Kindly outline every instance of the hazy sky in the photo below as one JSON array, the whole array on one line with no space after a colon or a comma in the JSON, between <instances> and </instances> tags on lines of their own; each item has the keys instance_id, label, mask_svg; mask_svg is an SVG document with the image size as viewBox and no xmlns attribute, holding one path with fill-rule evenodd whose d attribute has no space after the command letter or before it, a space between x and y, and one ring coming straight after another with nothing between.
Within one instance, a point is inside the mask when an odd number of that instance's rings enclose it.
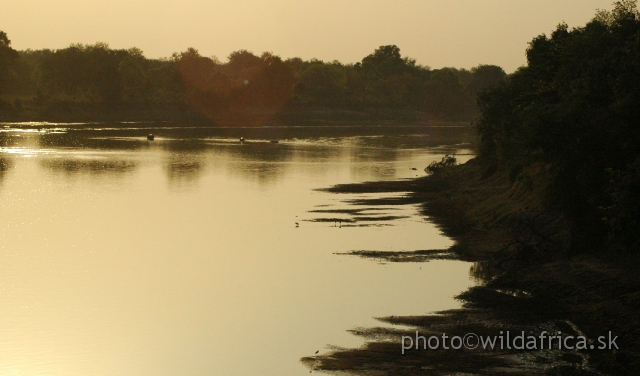
<instances>
[{"instance_id":1,"label":"hazy sky","mask_svg":"<svg viewBox=\"0 0 640 376\"><path fill-rule=\"evenodd\" d=\"M563 19L571 27L584 25L595 13L596 9L612 9L611 0L342 0L56 0L0 0L0 30L6 31L15 49L63 48L72 43L106 42L113 48L140 47L148 58L165 57L190 47L196 48L205 56L215 55L224 60L233 50L246 49L258 54L269 50L285 58L297 56L306 59L337 60L347 63L359 61L380 45L395 44L400 47L402 55L414 58L421 64L436 68L447 66L468 68L481 64L497 64L510 72L525 63L524 53L528 42L537 35L551 32Z\"/></svg>"}]
</instances>

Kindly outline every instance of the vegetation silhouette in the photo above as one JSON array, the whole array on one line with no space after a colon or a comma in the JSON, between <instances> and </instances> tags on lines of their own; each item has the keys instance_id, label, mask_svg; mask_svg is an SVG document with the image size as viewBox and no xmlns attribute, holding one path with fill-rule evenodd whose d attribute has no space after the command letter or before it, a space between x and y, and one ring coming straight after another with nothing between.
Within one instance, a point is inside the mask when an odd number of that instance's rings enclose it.
<instances>
[{"instance_id":1,"label":"vegetation silhouette","mask_svg":"<svg viewBox=\"0 0 640 376\"><path fill-rule=\"evenodd\" d=\"M639 251L640 185L640 79L640 17L635 1L616 2L613 11L600 11L586 26L570 29L563 22L550 36L540 35L531 41L527 50L528 64L509 76L504 84L480 95L481 119L478 125L481 158L498 169L507 171L512 179L548 181L546 195L550 207L559 208L572 224L572 252L607 249Z\"/></svg>"},{"instance_id":2,"label":"vegetation silhouette","mask_svg":"<svg viewBox=\"0 0 640 376\"><path fill-rule=\"evenodd\" d=\"M255 126L263 124L265 120L274 116L291 98L295 82L293 72L279 57L267 52L258 57L245 50L236 51L230 55L228 63L222 64L215 59L200 56L197 50L191 48L185 52L173 55L173 62L182 79L185 97L189 105L219 125L224 126L240 125Z\"/></svg>"},{"instance_id":3,"label":"vegetation silhouette","mask_svg":"<svg viewBox=\"0 0 640 376\"><path fill-rule=\"evenodd\" d=\"M470 121L479 115L475 99L476 94L505 81L506 74L500 67L481 65L470 70L449 68L435 70L416 64L415 60L401 56L399 47L393 45L382 46L356 64L344 64L337 61L325 62L315 59L305 61L299 58L283 59L268 51L258 56L246 50L234 51L224 63L217 58L202 56L194 47L173 55L167 59L147 59L140 49L111 49L105 42L92 45L74 44L62 49L14 51L5 33L0 37L0 120L64 121L135 120L173 120L212 123L221 126L257 126L275 122L288 123L307 120L360 122L394 120L418 123L433 119Z\"/></svg>"},{"instance_id":4,"label":"vegetation silhouette","mask_svg":"<svg viewBox=\"0 0 640 376\"><path fill-rule=\"evenodd\" d=\"M456 241L447 253L475 263L470 274L482 284L457 296L464 308L425 316L384 317L380 321L410 326L409 330L377 327L352 331L369 340L359 349L344 349L300 359L313 370L361 374L391 375L446 374L465 371L476 374L635 375L640 373L640 342L634 334L639 332L640 282L637 271L640 258L640 107L640 16L635 1L625 0L614 3L613 11L599 11L587 25L572 29L561 23L550 36L540 35L532 40L527 51L528 64L507 77L504 83L480 94L479 157L456 167L450 155L426 168L432 175L410 181L374 182L333 186L328 192L409 192L397 204L422 203L422 213L433 219L444 233ZM585 349L563 354L561 346L543 353L528 350L514 358L506 352L478 348L474 351L417 351L412 357L400 356L398 344L417 329L422 333L498 333L527 331L534 334L546 331L597 338L604 332L619 333L618 348L607 351ZM416 251L397 255L371 250L351 254L393 262L413 261ZM368 201L368 205L388 205L384 197Z\"/></svg>"}]
</instances>

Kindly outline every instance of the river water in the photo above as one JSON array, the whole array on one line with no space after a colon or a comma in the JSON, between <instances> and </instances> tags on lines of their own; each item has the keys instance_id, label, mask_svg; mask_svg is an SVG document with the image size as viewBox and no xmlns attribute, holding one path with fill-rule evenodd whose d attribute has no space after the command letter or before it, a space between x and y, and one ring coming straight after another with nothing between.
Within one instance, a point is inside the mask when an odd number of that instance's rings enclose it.
<instances>
[{"instance_id":1,"label":"river water","mask_svg":"<svg viewBox=\"0 0 640 376\"><path fill-rule=\"evenodd\" d=\"M346 330L383 324L374 317L421 314L460 306L452 297L475 283L469 277L470 263L455 261L387 264L336 253L354 250L405 251L446 248L453 243L412 206L361 208L368 221L348 222L354 215L325 213L335 209L355 208L344 200L381 196L369 194L334 194L315 190L336 184L423 176L423 168L446 153L457 152L462 163L468 158L474 131L467 127L300 127L248 129L192 128L135 124L0 124L0 375L304 375L310 371L298 361L300 357L331 351L331 346L358 347L364 342ZM155 134L155 141L145 139L150 131ZM330 218L344 218L342 225Z\"/></svg>"}]
</instances>

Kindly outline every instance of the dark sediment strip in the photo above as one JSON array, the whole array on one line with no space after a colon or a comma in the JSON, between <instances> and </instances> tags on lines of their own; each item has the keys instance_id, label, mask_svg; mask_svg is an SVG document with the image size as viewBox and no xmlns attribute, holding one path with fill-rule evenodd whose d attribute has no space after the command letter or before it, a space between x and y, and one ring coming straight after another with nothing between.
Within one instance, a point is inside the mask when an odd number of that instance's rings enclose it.
<instances>
[{"instance_id":1,"label":"dark sediment strip","mask_svg":"<svg viewBox=\"0 0 640 376\"><path fill-rule=\"evenodd\" d=\"M369 206L373 206L377 205L381 206L390 205L405 205L418 204L423 202L420 198L408 195L407 196L397 197L370 198L354 199L345 200L345 202L354 205Z\"/></svg>"},{"instance_id":2,"label":"dark sediment strip","mask_svg":"<svg viewBox=\"0 0 640 376\"><path fill-rule=\"evenodd\" d=\"M588 375L599 374L634 375L640 373L640 327L637 317L640 304L640 279L636 269L640 256L610 261L590 255L568 258L566 252L570 243L568 225L562 216L546 209L540 194L546 188L543 179L535 180L536 171L529 171L534 178L533 184L510 180L508 174L497 172L473 159L466 164L443 170L431 176L407 181L339 185L325 190L336 193L405 193L401 196L344 200L355 205L387 205L420 204L422 213L432 219L442 232L456 241L450 249L406 252L384 252L372 250L351 251L346 254L384 262L421 262L441 258L474 261L469 275L483 284L458 295L464 308L422 316L380 318L399 327L358 329L351 332L368 340L360 349L338 349L322 355L302 358L302 362L314 370L360 375L386 375L509 374ZM556 348L549 350L443 350L414 350L401 355L401 336L414 336L417 329L422 336L446 334L450 336L472 333L479 335L500 335L499 331L538 336L543 330L552 333L560 331L565 335L583 335L597 345L597 338L609 331L618 336L618 350L571 350Z\"/></svg>"},{"instance_id":3,"label":"dark sediment strip","mask_svg":"<svg viewBox=\"0 0 640 376\"><path fill-rule=\"evenodd\" d=\"M393 210L397 210L397 208L379 208L373 207L375 208L348 209L327 209L309 210L308 213L322 213L337 214L341 214L362 215L366 211L372 211Z\"/></svg>"},{"instance_id":4,"label":"dark sediment strip","mask_svg":"<svg viewBox=\"0 0 640 376\"><path fill-rule=\"evenodd\" d=\"M339 222L345 223L368 222L387 221L391 221L400 219L409 218L408 216L377 216L367 217L361 216L363 217L347 218L318 218L307 220L305 221L312 222L325 222L334 223L332 222L341 223Z\"/></svg>"},{"instance_id":5,"label":"dark sediment strip","mask_svg":"<svg viewBox=\"0 0 640 376\"><path fill-rule=\"evenodd\" d=\"M410 218L407 216L394 216L388 215L390 216L365 216L355 217L356 222L357 221L391 221L401 219Z\"/></svg>"},{"instance_id":6,"label":"dark sediment strip","mask_svg":"<svg viewBox=\"0 0 640 376\"><path fill-rule=\"evenodd\" d=\"M346 218L317 218L308 220L305 221L312 222L321 222L338 223L342 222L347 223L355 223L356 221L352 219Z\"/></svg>"},{"instance_id":7,"label":"dark sediment strip","mask_svg":"<svg viewBox=\"0 0 640 376\"><path fill-rule=\"evenodd\" d=\"M380 193L403 192L411 192L419 189L420 185L418 179L402 179L404 180L386 181L377 181L361 183L339 184L329 188L317 189L320 191L335 193Z\"/></svg>"},{"instance_id":8,"label":"dark sediment strip","mask_svg":"<svg viewBox=\"0 0 640 376\"><path fill-rule=\"evenodd\" d=\"M336 253L338 255L351 255L386 262L425 262L433 260L447 260L460 259L457 255L447 250L421 250L405 252L376 251L370 250L355 250L355 251Z\"/></svg>"},{"instance_id":9,"label":"dark sediment strip","mask_svg":"<svg viewBox=\"0 0 640 376\"><path fill-rule=\"evenodd\" d=\"M464 337L468 332L485 337L506 337L505 333L508 329L512 335L537 335L544 330L551 332L561 331L567 335L579 336L572 323L547 314L549 306L539 298L518 298L484 287L475 287L459 297L465 301L465 308L439 312L426 316L398 316L379 318L380 321L395 325L394 327L360 328L349 331L368 340L361 349L343 349L320 356L303 358L303 362L313 370L338 371L356 375L440 375L463 374L485 375L518 374L522 375L562 373L571 370L577 375L596 374L587 365L588 354L566 349L546 350L521 350L497 346L492 349L451 349L424 349L424 341L420 341L419 348L415 348L416 331L425 338L432 336L441 338L444 332L450 338L454 336ZM412 338L414 347L402 354L402 336Z\"/></svg>"}]
</instances>

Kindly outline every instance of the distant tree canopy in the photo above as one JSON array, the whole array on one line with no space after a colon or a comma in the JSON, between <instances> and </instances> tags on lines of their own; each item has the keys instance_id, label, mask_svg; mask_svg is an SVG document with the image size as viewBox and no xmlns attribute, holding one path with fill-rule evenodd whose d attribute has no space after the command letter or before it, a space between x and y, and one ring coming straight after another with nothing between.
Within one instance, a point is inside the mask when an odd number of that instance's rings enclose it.
<instances>
[{"instance_id":1,"label":"distant tree canopy","mask_svg":"<svg viewBox=\"0 0 640 376\"><path fill-rule=\"evenodd\" d=\"M5 91L7 83L12 79L15 74L15 63L18 58L18 54L15 50L11 48L11 42L8 38L6 33L0 31L0 95Z\"/></svg>"},{"instance_id":2,"label":"distant tree canopy","mask_svg":"<svg viewBox=\"0 0 640 376\"><path fill-rule=\"evenodd\" d=\"M640 224L640 18L635 1L616 2L613 11L601 11L585 26L570 30L566 24L560 24L550 36L540 35L531 41L527 50L528 64L509 76L505 84L480 96L482 115L478 128L481 141L481 156L517 173L525 166L541 162L551 174L550 202L560 208L575 223L574 236L577 247L589 248L609 240L621 246L638 250ZM483 68L489 76L491 69Z\"/></svg>"},{"instance_id":3,"label":"distant tree canopy","mask_svg":"<svg viewBox=\"0 0 640 376\"><path fill-rule=\"evenodd\" d=\"M75 100L115 104L125 101L146 101L159 100L160 102L173 99L173 95L166 98L159 98L162 92L171 91L181 91L181 87L172 75L171 69L164 69L171 65L169 62L146 59L140 49L118 50L110 49L108 45L103 43L92 45L75 44L67 48L54 51L28 51L22 52L25 61L32 61L30 77L23 77L22 87L30 87L47 96Z\"/></svg>"},{"instance_id":4,"label":"distant tree canopy","mask_svg":"<svg viewBox=\"0 0 640 376\"><path fill-rule=\"evenodd\" d=\"M182 78L188 103L209 118L222 125L237 123L248 125L259 125L267 118L274 116L291 98L295 82L295 78L291 69L279 57L267 52L258 57L245 50L233 52L229 57L228 63L222 64L217 60L200 56L197 50L191 48L185 52L173 56L174 66Z\"/></svg>"},{"instance_id":5,"label":"distant tree canopy","mask_svg":"<svg viewBox=\"0 0 640 376\"><path fill-rule=\"evenodd\" d=\"M401 56L399 47L392 45L382 46L356 64L343 64L337 61L325 62L315 59L307 61L297 58L283 60L269 51L258 56L244 49L230 54L227 62L200 55L196 49L190 48L167 59L146 59L140 49L111 49L105 42L92 45L75 44L63 49L14 51L5 33L0 32L0 91L4 99L1 108L14 110L0 112L0 118L18 118L24 106L31 109L31 116L50 117L65 120L72 113L88 119L100 108L105 116L123 113L123 117L146 113L158 113L160 117L174 114L207 118L221 125L231 125L231 122L257 125L283 111L358 111L375 115L386 112L420 113L423 119L471 120L479 114L475 99L476 94L503 82L507 74L498 66L481 65L470 70L450 68L435 70L416 64L415 60ZM13 108L9 101L14 98Z\"/></svg>"}]
</instances>

